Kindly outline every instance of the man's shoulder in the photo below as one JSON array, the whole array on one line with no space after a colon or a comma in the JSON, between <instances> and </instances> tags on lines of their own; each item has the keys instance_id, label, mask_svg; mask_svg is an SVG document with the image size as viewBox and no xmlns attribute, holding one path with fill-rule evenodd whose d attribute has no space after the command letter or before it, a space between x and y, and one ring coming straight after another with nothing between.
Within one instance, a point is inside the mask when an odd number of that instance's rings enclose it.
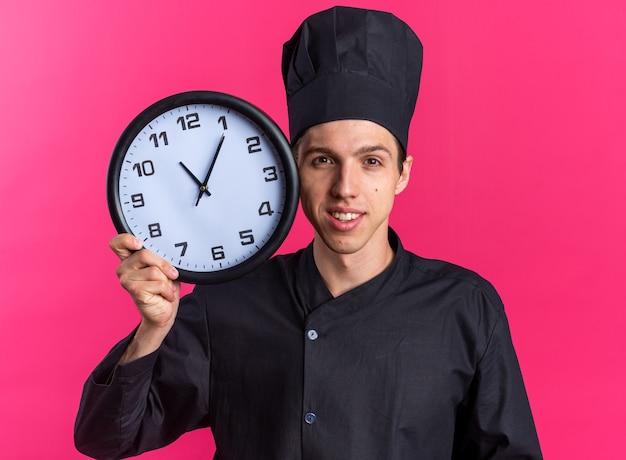
<instances>
[{"instance_id":1,"label":"man's shoulder","mask_svg":"<svg viewBox=\"0 0 626 460\"><path fill-rule=\"evenodd\" d=\"M420 283L441 283L449 288L456 287L466 290L477 291L496 304L501 304L500 297L492 283L475 271L457 264L444 260L433 258L426 258L411 252L406 251L412 279L420 279Z\"/></svg>"},{"instance_id":2,"label":"man's shoulder","mask_svg":"<svg viewBox=\"0 0 626 460\"><path fill-rule=\"evenodd\" d=\"M486 280L476 272L466 267L445 260L434 258L427 258L414 253L407 251L410 266L416 270L418 270L426 276L430 278L437 278L441 277L465 280L471 283L480 283Z\"/></svg>"},{"instance_id":3,"label":"man's shoulder","mask_svg":"<svg viewBox=\"0 0 626 460\"><path fill-rule=\"evenodd\" d=\"M302 261L306 248L303 248L295 252L276 254L256 270L250 273L250 276L257 277L269 277L282 276L286 273L293 273Z\"/></svg>"}]
</instances>

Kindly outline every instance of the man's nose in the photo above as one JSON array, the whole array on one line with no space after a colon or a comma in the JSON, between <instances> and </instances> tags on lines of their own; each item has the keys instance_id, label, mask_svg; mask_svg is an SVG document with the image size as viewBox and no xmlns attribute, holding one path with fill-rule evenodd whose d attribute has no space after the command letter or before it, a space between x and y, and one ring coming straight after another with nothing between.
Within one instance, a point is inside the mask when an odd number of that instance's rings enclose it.
<instances>
[{"instance_id":1,"label":"man's nose","mask_svg":"<svg viewBox=\"0 0 626 460\"><path fill-rule=\"evenodd\" d=\"M358 171L356 171L354 166L346 164L347 165L342 165L336 170L333 185L331 192L333 196L342 197L352 197L358 195L359 189Z\"/></svg>"}]
</instances>

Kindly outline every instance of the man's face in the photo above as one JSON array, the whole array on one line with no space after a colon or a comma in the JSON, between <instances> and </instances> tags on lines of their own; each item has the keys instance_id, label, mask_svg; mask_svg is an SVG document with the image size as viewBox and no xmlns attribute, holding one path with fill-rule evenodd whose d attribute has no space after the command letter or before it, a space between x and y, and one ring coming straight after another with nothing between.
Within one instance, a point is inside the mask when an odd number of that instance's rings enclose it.
<instances>
[{"instance_id":1,"label":"man's face","mask_svg":"<svg viewBox=\"0 0 626 460\"><path fill-rule=\"evenodd\" d=\"M407 156L401 173L398 167L399 144L388 130L373 122L362 120L340 120L317 125L307 130L297 144L298 165L301 185L301 202L304 213L315 229L316 239L321 239L330 250L342 254L353 254L363 249L376 251L381 249L380 245L388 245L387 235L388 219L395 197L407 186L413 158Z\"/></svg>"}]
</instances>

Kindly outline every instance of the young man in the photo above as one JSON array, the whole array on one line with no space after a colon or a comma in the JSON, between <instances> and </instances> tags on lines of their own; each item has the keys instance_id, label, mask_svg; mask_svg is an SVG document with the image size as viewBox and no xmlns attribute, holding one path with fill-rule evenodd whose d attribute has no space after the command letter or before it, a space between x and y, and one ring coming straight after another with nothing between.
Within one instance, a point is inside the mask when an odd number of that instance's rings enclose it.
<instances>
[{"instance_id":1,"label":"young man","mask_svg":"<svg viewBox=\"0 0 626 460\"><path fill-rule=\"evenodd\" d=\"M417 97L422 59L422 45L408 26L388 13L350 8L334 8L309 17L285 46L282 64L289 106L290 131L300 175L302 209L316 232L312 245L294 254L276 257L244 278L214 286L200 286L180 301L175 268L149 251L139 251L142 242L127 234L112 238L111 247L122 260L117 273L143 316L135 332L113 349L86 382L76 425L76 447L95 458L117 458L164 446L188 430L211 426L219 459L538 459L542 457L502 304L490 284L471 272L443 262L426 260L405 251L388 222L395 196L405 190L413 161L406 153L409 124Z\"/></svg>"}]
</instances>

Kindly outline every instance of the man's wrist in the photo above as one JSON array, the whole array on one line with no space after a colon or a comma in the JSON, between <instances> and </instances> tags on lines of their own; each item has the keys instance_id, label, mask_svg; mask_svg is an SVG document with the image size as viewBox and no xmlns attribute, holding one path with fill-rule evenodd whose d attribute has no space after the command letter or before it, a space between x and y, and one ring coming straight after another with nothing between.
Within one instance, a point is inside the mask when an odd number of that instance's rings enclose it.
<instances>
[{"instance_id":1,"label":"man's wrist","mask_svg":"<svg viewBox=\"0 0 626 460\"><path fill-rule=\"evenodd\" d=\"M146 324L145 322L142 322L137 329L135 334L119 361L118 364L125 364L148 355L159 349L170 329L169 327L158 327Z\"/></svg>"}]
</instances>

